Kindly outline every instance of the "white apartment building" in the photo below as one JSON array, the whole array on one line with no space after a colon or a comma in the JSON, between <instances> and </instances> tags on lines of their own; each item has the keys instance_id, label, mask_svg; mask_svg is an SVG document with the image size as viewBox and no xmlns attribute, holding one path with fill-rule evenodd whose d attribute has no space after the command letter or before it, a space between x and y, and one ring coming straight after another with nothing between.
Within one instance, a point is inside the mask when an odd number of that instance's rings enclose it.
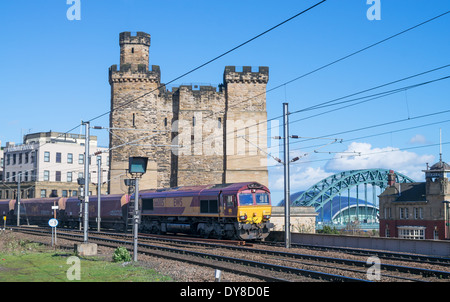
<instances>
[{"instance_id":1,"label":"white apartment building","mask_svg":"<svg viewBox=\"0 0 450 302\"><path fill-rule=\"evenodd\" d=\"M25 135L23 144L17 145L8 141L4 149L3 162L3 182L0 186L0 199L16 198L18 184L20 180L22 198L45 197L52 197L57 196L61 197L76 196L78 189L77 178L84 178L85 135L60 133L51 131ZM90 174L90 192L96 195L96 188L98 181L98 172L97 158L101 159L102 183L106 182L108 178L109 153L107 148L97 147L97 136L90 136L90 164L89 168ZM92 155L98 151L107 151L98 155ZM107 193L105 188L101 190L103 194Z\"/></svg>"}]
</instances>

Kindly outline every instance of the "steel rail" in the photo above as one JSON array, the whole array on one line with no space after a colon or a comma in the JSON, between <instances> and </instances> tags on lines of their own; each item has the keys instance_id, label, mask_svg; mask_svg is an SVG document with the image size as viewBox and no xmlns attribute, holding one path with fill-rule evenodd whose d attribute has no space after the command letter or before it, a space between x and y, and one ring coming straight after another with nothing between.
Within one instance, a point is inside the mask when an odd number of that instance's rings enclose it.
<instances>
[{"instance_id":1,"label":"steel rail","mask_svg":"<svg viewBox=\"0 0 450 302\"><path fill-rule=\"evenodd\" d=\"M337 282L372 282L368 280L338 275L315 271L302 269L279 265L272 264L250 260L232 257L222 256L217 255L174 248L169 247L165 247L143 243L139 243L139 246L146 249L145 253L160 256L156 251L160 251L178 254L182 255L198 257L206 259L237 264L244 266L248 266L260 269L267 270L274 272L282 272L309 278ZM90 241L104 242L128 245L133 245L132 241L105 238L93 236L90 236ZM81 238L84 235L74 234L69 234L66 232L60 232L59 237ZM20 230L21 232L32 233L49 233L49 230L29 229L24 230ZM271 279L280 281L285 280L275 277ZM256 274L259 278L263 277L267 278L267 276ZM201 261L200 265L205 265L205 263ZM243 273L243 271L239 269L239 273Z\"/></svg>"}]
</instances>

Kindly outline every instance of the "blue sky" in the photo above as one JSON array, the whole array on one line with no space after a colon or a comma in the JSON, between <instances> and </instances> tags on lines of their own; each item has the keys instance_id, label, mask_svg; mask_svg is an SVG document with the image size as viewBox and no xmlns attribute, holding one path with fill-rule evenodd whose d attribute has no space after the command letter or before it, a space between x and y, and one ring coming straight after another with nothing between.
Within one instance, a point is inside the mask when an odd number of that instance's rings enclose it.
<instances>
[{"instance_id":1,"label":"blue sky","mask_svg":"<svg viewBox=\"0 0 450 302\"><path fill-rule=\"evenodd\" d=\"M21 134L51 130L65 132L79 125L81 120L89 120L110 110L109 66L119 63L118 35L123 31L143 31L151 34L150 63L161 66L162 82L167 82L247 40L320 1L255 1L220 1L81 0L81 20L68 21L66 13L71 6L64 0L34 1L0 1L1 68L0 73L0 115L2 119L0 137L3 146L7 141L21 142ZM308 154L292 166L291 191L303 190L323 178L344 169L381 167L396 169L420 181L426 162L433 163L438 160L439 152L439 140L439 129L442 128L444 161L449 149L445 142L450 142L449 111L450 83L447 79L318 116L311 116L340 106L291 114L291 134L307 137L327 137L343 139L342 143L326 146L319 151L336 153L314 153L326 140L301 141L291 145L291 156ZM190 83L221 84L225 65L270 66L269 90L354 52L450 10L450 2L446 0L381 0L380 20L369 21L366 14L371 5L364 0L329 0L312 10L180 80L175 84ZM328 67L267 93L268 118L274 118L282 115L282 103L287 101L292 112L450 64L450 13L442 17ZM449 67L365 93L373 94L441 78L450 75ZM282 199L282 167L270 162L270 187L276 200ZM101 145L108 146L108 135L96 130ZM93 121L93 125L108 126L108 115ZM359 156L343 158L345 152L358 152ZM398 121L378 128L371 126ZM425 118L421 115L439 113ZM363 127L369 128L359 131L351 131Z\"/></svg>"}]
</instances>

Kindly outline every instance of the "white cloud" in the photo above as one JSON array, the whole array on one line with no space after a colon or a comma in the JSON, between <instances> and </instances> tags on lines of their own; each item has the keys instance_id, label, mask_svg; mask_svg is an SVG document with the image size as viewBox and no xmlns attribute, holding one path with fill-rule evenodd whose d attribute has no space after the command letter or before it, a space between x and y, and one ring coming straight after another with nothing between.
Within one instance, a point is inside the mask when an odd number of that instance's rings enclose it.
<instances>
[{"instance_id":1,"label":"white cloud","mask_svg":"<svg viewBox=\"0 0 450 302\"><path fill-rule=\"evenodd\" d=\"M350 144L345 152L357 152L361 155L354 155L350 156L343 153L337 155L325 165L325 171L343 171L357 169L370 169L377 168L392 169L408 176L418 181L422 181L423 175L422 169L423 171L426 167L426 163L433 163L435 160L434 156L430 155L419 155L413 152L405 151L401 151L397 148L390 147L380 148L372 148L372 144L354 142Z\"/></svg>"},{"instance_id":2,"label":"white cloud","mask_svg":"<svg viewBox=\"0 0 450 302\"><path fill-rule=\"evenodd\" d=\"M409 143L414 144L423 144L427 143L427 141L424 135L418 134L415 135L415 136L410 139Z\"/></svg>"},{"instance_id":3,"label":"white cloud","mask_svg":"<svg viewBox=\"0 0 450 302\"><path fill-rule=\"evenodd\" d=\"M315 168L311 167L304 167L292 165L290 167L290 183L291 193L292 193L308 189L310 187L318 182L334 173L327 172L322 169L322 167ZM284 170L279 170L272 176L276 180L272 182L271 187L272 190L284 190Z\"/></svg>"}]
</instances>

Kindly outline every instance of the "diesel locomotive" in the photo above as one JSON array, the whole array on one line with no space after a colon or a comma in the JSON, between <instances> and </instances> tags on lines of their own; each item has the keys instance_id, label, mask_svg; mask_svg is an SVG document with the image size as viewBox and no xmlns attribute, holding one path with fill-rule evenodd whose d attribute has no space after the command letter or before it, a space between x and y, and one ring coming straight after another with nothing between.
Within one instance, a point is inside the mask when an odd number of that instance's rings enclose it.
<instances>
[{"instance_id":1,"label":"diesel locomotive","mask_svg":"<svg viewBox=\"0 0 450 302\"><path fill-rule=\"evenodd\" d=\"M273 225L270 221L271 213L271 205L270 192L268 188L256 182L237 183L191 186L186 186L164 189L142 190L139 193L140 232L159 234L172 233L179 233L195 235L204 237L251 240L256 239L263 239L268 236ZM46 225L50 218L57 218L59 222L59 227L78 228L82 222L83 204L77 197L63 198L49 198L21 199L20 214L21 224L40 225ZM126 195L107 195L101 196L100 218L102 228L121 230L130 230L133 222L135 194ZM17 218L17 204L15 200L0 200L0 215L5 218L8 225L15 225ZM97 196L89 196L89 222L91 227L97 226L98 206Z\"/></svg>"}]
</instances>

